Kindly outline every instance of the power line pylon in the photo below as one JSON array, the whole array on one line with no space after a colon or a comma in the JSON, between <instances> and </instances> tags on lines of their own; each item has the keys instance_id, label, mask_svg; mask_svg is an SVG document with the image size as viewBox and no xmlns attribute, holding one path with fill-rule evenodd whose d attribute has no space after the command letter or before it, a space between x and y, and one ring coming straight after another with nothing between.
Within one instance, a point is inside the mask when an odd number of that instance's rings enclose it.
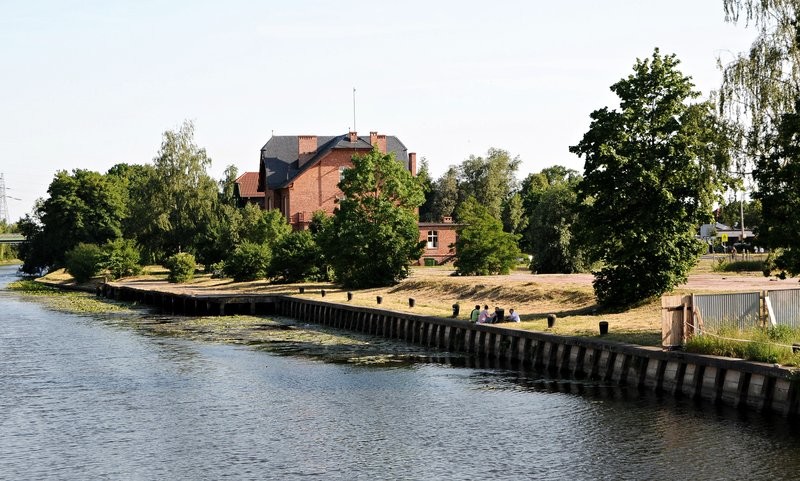
<instances>
[{"instance_id":1,"label":"power line pylon","mask_svg":"<svg viewBox=\"0 0 800 481\"><path fill-rule=\"evenodd\" d=\"M6 190L4 178L4 174L0 173L0 220L5 221L6 225L10 223L9 213L7 203L6 194Z\"/></svg>"}]
</instances>

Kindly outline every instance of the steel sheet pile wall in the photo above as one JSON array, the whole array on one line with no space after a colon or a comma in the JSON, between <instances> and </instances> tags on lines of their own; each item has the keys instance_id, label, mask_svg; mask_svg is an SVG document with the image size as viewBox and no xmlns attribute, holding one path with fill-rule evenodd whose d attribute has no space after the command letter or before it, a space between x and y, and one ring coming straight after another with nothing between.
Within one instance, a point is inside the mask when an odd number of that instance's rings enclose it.
<instances>
[{"instance_id":1,"label":"steel sheet pile wall","mask_svg":"<svg viewBox=\"0 0 800 481\"><path fill-rule=\"evenodd\" d=\"M713 356L706 356L603 341L589 338L560 336L488 325L480 325L458 320L418 316L412 314L287 297L276 296L276 313L301 320L419 344L447 351L470 353L482 358L528 366L579 379L585 378L610 382L620 385L706 400L731 406L779 413L791 417L798 413L798 393L800 386L792 370L760 363L748 362Z\"/></svg>"},{"instance_id":2,"label":"steel sheet pile wall","mask_svg":"<svg viewBox=\"0 0 800 481\"><path fill-rule=\"evenodd\" d=\"M479 325L460 320L429 317L378 309L345 305L279 295L199 296L106 284L96 294L117 299L155 305L177 313L223 315L235 312L261 312L286 316L305 321L423 345L447 351L469 353L478 358L531 367L567 377L593 379L639 389L646 389L747 408L793 416L798 413L800 382L794 370L765 364L665 350L659 348L615 343L590 338L561 336L507 328L495 325Z\"/></svg>"}]
</instances>

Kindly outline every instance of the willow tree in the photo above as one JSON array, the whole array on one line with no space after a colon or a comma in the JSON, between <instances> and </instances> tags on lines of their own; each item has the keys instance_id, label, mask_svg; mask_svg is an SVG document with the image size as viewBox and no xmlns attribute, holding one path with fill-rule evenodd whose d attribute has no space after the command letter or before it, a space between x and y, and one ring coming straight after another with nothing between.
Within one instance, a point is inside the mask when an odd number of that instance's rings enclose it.
<instances>
[{"instance_id":1,"label":"willow tree","mask_svg":"<svg viewBox=\"0 0 800 481\"><path fill-rule=\"evenodd\" d=\"M800 99L800 0L723 0L727 21L735 23L743 22L757 30L757 35L747 52L738 53L732 62L722 65L723 77L719 100L721 109L739 124L744 135L742 143L744 158L755 161L754 177L758 190L752 195L762 203L762 223L759 229L759 241L772 248L781 248L776 265L793 273L800 273L800 239L792 222L800 208L800 178L797 174L800 163L800 151L796 148L797 122L797 106Z\"/></svg>"},{"instance_id":2,"label":"willow tree","mask_svg":"<svg viewBox=\"0 0 800 481\"><path fill-rule=\"evenodd\" d=\"M620 109L603 108L592 112L590 128L570 151L585 158L584 176L579 185L578 199L582 204L588 253L592 261L602 261L603 267L595 274L594 289L599 302L608 306L627 306L663 293L684 281L704 247L695 237L696 226L710 218L711 208L718 195L722 178L728 167L728 143L709 103L690 103L701 94L694 90L691 80L677 69L679 62L674 55L662 56L656 48L651 58L637 61L632 75L612 85L611 89L620 99Z\"/></svg>"}]
</instances>

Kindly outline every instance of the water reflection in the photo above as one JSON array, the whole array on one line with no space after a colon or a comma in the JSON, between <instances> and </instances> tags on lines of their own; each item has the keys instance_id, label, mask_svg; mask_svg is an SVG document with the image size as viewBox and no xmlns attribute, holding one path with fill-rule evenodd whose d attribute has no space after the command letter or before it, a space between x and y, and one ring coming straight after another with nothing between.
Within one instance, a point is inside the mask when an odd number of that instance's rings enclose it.
<instances>
[{"instance_id":1,"label":"water reflection","mask_svg":"<svg viewBox=\"0 0 800 481\"><path fill-rule=\"evenodd\" d=\"M182 320L141 312L91 316L59 314L0 290L3 316L0 325L0 471L6 479L344 479L649 479L666 478L717 479L794 479L799 468L800 443L793 429L780 419L763 417L585 380L570 380L461 355L435 352L418 347L304 326L276 327L267 319L259 330L278 337L247 346L202 341L211 327L198 318L197 330L185 338L161 335L149 325L167 327Z\"/></svg>"}]
</instances>

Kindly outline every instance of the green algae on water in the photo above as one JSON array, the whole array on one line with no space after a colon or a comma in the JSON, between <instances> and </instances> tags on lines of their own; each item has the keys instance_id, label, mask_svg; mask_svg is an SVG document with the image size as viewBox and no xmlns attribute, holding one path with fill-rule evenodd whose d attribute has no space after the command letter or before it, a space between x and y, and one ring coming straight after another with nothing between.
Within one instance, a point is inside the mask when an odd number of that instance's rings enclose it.
<instances>
[{"instance_id":1,"label":"green algae on water","mask_svg":"<svg viewBox=\"0 0 800 481\"><path fill-rule=\"evenodd\" d=\"M7 289L29 296L35 297L49 307L59 311L75 313L94 313L128 311L127 307L104 299L100 299L89 293L77 291L68 291L52 287L42 283L31 280L19 280L8 284Z\"/></svg>"}]
</instances>

